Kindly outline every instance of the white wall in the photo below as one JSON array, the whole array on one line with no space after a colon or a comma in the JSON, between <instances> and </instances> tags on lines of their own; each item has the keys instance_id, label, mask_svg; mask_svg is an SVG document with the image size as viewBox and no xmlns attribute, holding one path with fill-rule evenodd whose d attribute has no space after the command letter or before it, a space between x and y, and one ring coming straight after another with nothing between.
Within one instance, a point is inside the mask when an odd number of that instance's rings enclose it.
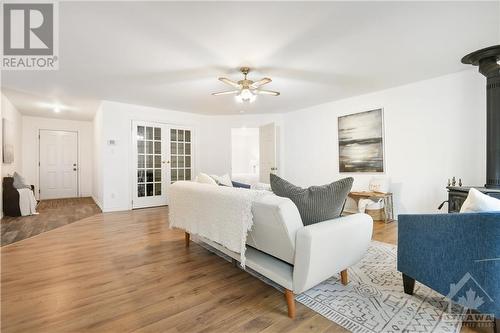
<instances>
[{"instance_id":1,"label":"white wall","mask_svg":"<svg viewBox=\"0 0 500 333\"><path fill-rule=\"evenodd\" d=\"M259 127L274 122L280 129L281 143L283 143L283 136L285 131L283 129L283 114L258 114L254 115L208 116L203 116L200 121L200 145L199 149L200 171L212 174L220 174L231 173L231 129L244 127L251 128ZM284 149L284 145L280 143L280 150L277 155L282 156ZM285 169L281 158L279 161L279 170Z\"/></svg>"},{"instance_id":2,"label":"white wall","mask_svg":"<svg viewBox=\"0 0 500 333\"><path fill-rule=\"evenodd\" d=\"M245 127L257 127L276 120L279 126L282 122L282 115L249 115L221 116L207 116L196 114L108 101L103 101L100 110L101 114L94 121L96 148L102 147L102 162L95 172L98 176L102 172L102 185L100 180L95 180L94 196L98 196L99 186L102 188L102 211L115 211L132 209L132 192L133 180L131 124L133 120L157 122L193 128L194 156L193 175L202 172L217 174L231 173L231 128ZM111 139L116 141L116 145L111 146L106 143ZM97 123L102 120L101 124Z\"/></svg>"},{"instance_id":3,"label":"white wall","mask_svg":"<svg viewBox=\"0 0 500 333\"><path fill-rule=\"evenodd\" d=\"M12 132L13 136L12 140L14 147L14 162L9 164L4 164L2 156L3 140L2 124L0 122L0 174L3 182L3 177L11 175L16 171L21 173L22 163L22 155L21 151L22 141L22 120L21 115L13 105L3 94L1 94L0 111L0 121L4 118L10 121L10 126L14 127ZM3 191L0 190L0 216L3 216Z\"/></svg>"},{"instance_id":4,"label":"white wall","mask_svg":"<svg viewBox=\"0 0 500 333\"><path fill-rule=\"evenodd\" d=\"M24 116L22 118L22 154L23 164L22 173L29 184L35 184L37 190L35 191L38 199L39 179L39 131L44 129L51 130L76 131L78 134L78 156L79 164L78 168L79 186L79 196L84 197L91 196L93 180L92 172L93 166L93 126L91 121L80 121Z\"/></svg>"},{"instance_id":5,"label":"white wall","mask_svg":"<svg viewBox=\"0 0 500 333\"><path fill-rule=\"evenodd\" d=\"M106 212L132 209L132 204L133 169L132 162L132 143L131 128L133 120L157 122L189 127L193 128L194 156L193 166L196 173L198 160L198 140L197 135L200 116L192 113L187 113L108 101L103 101L100 109L102 114L98 119L103 123L95 125L96 130L100 129L100 133L96 133L96 139L102 150L102 158L97 175L102 174L102 178L96 184L102 183L101 209ZM108 140L115 140L115 146L108 145ZM95 188L94 193L100 191Z\"/></svg>"},{"instance_id":6,"label":"white wall","mask_svg":"<svg viewBox=\"0 0 500 333\"><path fill-rule=\"evenodd\" d=\"M462 178L464 184L481 185L485 183L486 127L485 78L473 70L469 70L437 78L317 106L285 114L286 142L285 153L286 179L303 186L327 183L346 176L353 176L355 180L353 188L357 190L367 190L368 182L373 175L353 174L339 174L338 164L337 117L343 115L384 107L386 176L392 180L391 188L394 193L397 213L415 213L434 212L439 204L448 197L445 188L448 178L454 176Z\"/></svg>"},{"instance_id":7,"label":"white wall","mask_svg":"<svg viewBox=\"0 0 500 333\"><path fill-rule=\"evenodd\" d=\"M103 127L103 118L102 105L100 105L94 117L93 122L93 169L93 177L92 196L97 205L103 210L103 180L102 182L103 170L102 164L103 158L103 153L104 141L102 136L103 134L102 125Z\"/></svg>"},{"instance_id":8,"label":"white wall","mask_svg":"<svg viewBox=\"0 0 500 333\"><path fill-rule=\"evenodd\" d=\"M2 178L8 175L12 175L16 171L22 174L22 116L9 100L1 93L1 110L2 118L6 119L10 121L10 124L13 128L14 162L9 164L4 164L2 159ZM1 129L2 125L0 123L0 132L2 131ZM0 138L2 137L0 134Z\"/></svg>"}]
</instances>

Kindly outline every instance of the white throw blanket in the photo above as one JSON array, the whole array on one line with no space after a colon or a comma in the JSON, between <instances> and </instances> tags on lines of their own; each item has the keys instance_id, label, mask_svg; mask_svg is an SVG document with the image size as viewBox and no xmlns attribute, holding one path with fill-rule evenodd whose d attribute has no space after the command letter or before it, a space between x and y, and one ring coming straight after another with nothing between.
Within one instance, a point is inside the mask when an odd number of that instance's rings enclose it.
<instances>
[{"instance_id":1,"label":"white throw blanket","mask_svg":"<svg viewBox=\"0 0 500 333\"><path fill-rule=\"evenodd\" d=\"M32 190L27 188L23 188L21 189L17 189L19 193L19 206L21 214L21 216L26 216L30 215L37 214L36 209L37 203Z\"/></svg>"},{"instance_id":2,"label":"white throw blanket","mask_svg":"<svg viewBox=\"0 0 500 333\"><path fill-rule=\"evenodd\" d=\"M191 234L202 236L223 246L232 251L240 254L241 266L245 266L246 237L253 224L252 203L258 198L266 194L266 192L246 189L211 185L194 182L179 181L169 187L169 219L170 227L176 227L182 229Z\"/></svg>"}]
</instances>

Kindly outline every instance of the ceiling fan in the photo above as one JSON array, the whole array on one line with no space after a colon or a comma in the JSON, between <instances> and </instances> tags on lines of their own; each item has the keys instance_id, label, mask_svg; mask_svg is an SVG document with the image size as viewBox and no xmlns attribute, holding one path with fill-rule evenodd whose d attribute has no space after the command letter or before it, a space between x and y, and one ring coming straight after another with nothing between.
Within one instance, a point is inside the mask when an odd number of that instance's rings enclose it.
<instances>
[{"instance_id":1,"label":"ceiling fan","mask_svg":"<svg viewBox=\"0 0 500 333\"><path fill-rule=\"evenodd\" d=\"M267 90L260 89L260 87L271 82L272 80L266 77L260 80L254 82L254 81L247 79L247 75L251 69L248 67L243 67L239 69L244 76L244 79L237 82L227 78L223 77L219 77L218 80L236 89L235 90L212 93L212 95L216 96L225 95L235 95L236 100L240 102L251 102L255 101L257 95L266 95L279 96L280 94L279 92Z\"/></svg>"}]
</instances>

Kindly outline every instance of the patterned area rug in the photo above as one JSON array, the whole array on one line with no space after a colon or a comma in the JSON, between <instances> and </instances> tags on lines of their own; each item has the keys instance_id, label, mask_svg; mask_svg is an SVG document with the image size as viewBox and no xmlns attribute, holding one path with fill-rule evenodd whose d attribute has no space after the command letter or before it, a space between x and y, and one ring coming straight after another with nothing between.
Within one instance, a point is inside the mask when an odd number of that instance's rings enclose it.
<instances>
[{"instance_id":1,"label":"patterned area rug","mask_svg":"<svg viewBox=\"0 0 500 333\"><path fill-rule=\"evenodd\" d=\"M296 300L347 329L353 332L371 333L380 332L459 332L461 327L460 321L443 320L442 316L446 311L448 303L444 297L425 286L416 282L414 296L406 295L403 290L401 273L396 270L397 253L396 246L373 241L370 246L367 254L359 263L348 270L350 282L347 286L341 285L339 277L333 277L311 289L297 296ZM460 309L456 308L457 314Z\"/></svg>"},{"instance_id":2,"label":"patterned area rug","mask_svg":"<svg viewBox=\"0 0 500 333\"><path fill-rule=\"evenodd\" d=\"M340 283L340 276L334 276L313 288L297 296L295 300L352 332L363 333L390 333L431 332L436 333L447 332L460 333L461 323L457 316L443 316L447 312L448 303L444 296L417 282L415 285L414 296L404 294L401 273L396 270L397 252L396 246L376 241L372 241L367 253L359 263L348 269L350 283L346 287ZM245 270L268 284L283 292L283 288L253 270L246 268ZM230 257L206 244L197 240L195 235L193 240L201 246L231 262ZM452 309L452 314L461 315L461 308L454 305Z\"/></svg>"}]
</instances>

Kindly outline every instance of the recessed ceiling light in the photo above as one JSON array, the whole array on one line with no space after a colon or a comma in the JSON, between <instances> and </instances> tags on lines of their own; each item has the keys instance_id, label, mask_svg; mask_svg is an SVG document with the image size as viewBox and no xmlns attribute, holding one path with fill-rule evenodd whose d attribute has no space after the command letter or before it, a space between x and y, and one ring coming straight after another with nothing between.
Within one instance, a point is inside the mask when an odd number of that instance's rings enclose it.
<instances>
[{"instance_id":1,"label":"recessed ceiling light","mask_svg":"<svg viewBox=\"0 0 500 333\"><path fill-rule=\"evenodd\" d=\"M246 112L243 110L238 111L241 113L242 113Z\"/></svg>"},{"instance_id":2,"label":"recessed ceiling light","mask_svg":"<svg viewBox=\"0 0 500 333\"><path fill-rule=\"evenodd\" d=\"M59 113L63 111L70 111L77 110L77 108L61 104L61 103L56 102L52 103L40 102L41 103L37 103L37 104L39 107L53 110L54 113Z\"/></svg>"}]
</instances>

